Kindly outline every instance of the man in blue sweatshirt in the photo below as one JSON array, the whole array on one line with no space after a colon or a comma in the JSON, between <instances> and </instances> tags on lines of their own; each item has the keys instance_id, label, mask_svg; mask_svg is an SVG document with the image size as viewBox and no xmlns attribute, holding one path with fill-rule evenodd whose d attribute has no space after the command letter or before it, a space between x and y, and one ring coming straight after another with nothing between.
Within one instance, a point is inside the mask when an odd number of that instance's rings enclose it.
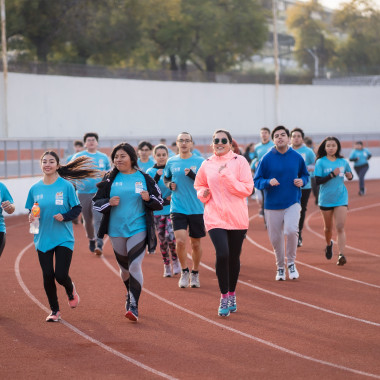
<instances>
[{"instance_id":1,"label":"man in blue sweatshirt","mask_svg":"<svg viewBox=\"0 0 380 380\"><path fill-rule=\"evenodd\" d=\"M255 189L264 190L264 209L268 232L270 240L275 252L277 269L275 280L286 280L285 271L285 237L286 239L286 254L289 279L296 279L300 276L295 265L298 236L298 226L301 207L300 203L301 195L301 188L308 182L309 176L303 157L288 145L290 133L288 129L283 126L278 126L272 132L271 136L275 145L268 153L264 155L260 161L254 177Z\"/></svg>"}]
</instances>

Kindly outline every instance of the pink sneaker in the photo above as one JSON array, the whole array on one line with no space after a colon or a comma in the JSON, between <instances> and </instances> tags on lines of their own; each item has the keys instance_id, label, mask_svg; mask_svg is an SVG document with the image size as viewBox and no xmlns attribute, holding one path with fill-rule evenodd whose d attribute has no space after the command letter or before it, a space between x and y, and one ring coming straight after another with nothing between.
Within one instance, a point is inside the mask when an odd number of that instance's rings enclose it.
<instances>
[{"instance_id":1,"label":"pink sneaker","mask_svg":"<svg viewBox=\"0 0 380 380\"><path fill-rule=\"evenodd\" d=\"M80 298L76 290L74 283L72 283L73 285L73 293L71 297L69 297L68 302L69 306L72 308L76 308L78 305L80 301Z\"/></svg>"},{"instance_id":2,"label":"pink sneaker","mask_svg":"<svg viewBox=\"0 0 380 380\"><path fill-rule=\"evenodd\" d=\"M46 322L59 322L61 319L61 315L60 311L52 311L48 317L46 318Z\"/></svg>"}]
</instances>

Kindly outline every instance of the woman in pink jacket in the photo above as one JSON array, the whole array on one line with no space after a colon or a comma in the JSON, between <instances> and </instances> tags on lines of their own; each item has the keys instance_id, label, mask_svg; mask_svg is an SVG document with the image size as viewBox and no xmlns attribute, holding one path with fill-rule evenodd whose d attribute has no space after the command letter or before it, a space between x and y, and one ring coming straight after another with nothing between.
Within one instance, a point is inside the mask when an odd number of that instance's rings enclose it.
<instances>
[{"instance_id":1,"label":"woman in pink jacket","mask_svg":"<svg viewBox=\"0 0 380 380\"><path fill-rule=\"evenodd\" d=\"M232 153L232 138L230 132L223 130L218 130L214 133L212 145L214 153L210 158L204 161L197 174L194 185L199 199L205 204L204 215L205 225L216 251L216 272L221 293L220 305L218 311L219 316L226 317L237 310L235 290L240 270L240 256L243 242L249 225L248 210L246 199L253 191L253 182L250 167L247 161L243 156Z\"/></svg>"}]
</instances>

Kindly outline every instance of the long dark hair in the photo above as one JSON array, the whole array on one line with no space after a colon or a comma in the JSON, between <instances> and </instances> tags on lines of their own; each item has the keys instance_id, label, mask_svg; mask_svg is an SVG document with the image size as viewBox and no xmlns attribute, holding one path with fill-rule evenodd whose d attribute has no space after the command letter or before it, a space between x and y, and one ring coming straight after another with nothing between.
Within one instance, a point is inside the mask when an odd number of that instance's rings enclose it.
<instances>
[{"instance_id":1,"label":"long dark hair","mask_svg":"<svg viewBox=\"0 0 380 380\"><path fill-rule=\"evenodd\" d=\"M137 161L138 160L136 151L135 150L133 146L125 142L119 144L114 147L111 153L111 159L113 164L115 156L118 150L124 150L128 155L130 157L131 163L132 168L137 169L139 169Z\"/></svg>"},{"instance_id":2,"label":"long dark hair","mask_svg":"<svg viewBox=\"0 0 380 380\"><path fill-rule=\"evenodd\" d=\"M60 165L60 160L58 155L55 151L49 150L43 153L40 159L41 164L43 159L47 155L53 156L57 163L58 167L57 172L61 177L70 181L75 181L84 179L89 178L96 178L100 177L100 171L94 167L93 160L89 157L85 156L81 156L71 161L65 165Z\"/></svg>"},{"instance_id":3,"label":"long dark hair","mask_svg":"<svg viewBox=\"0 0 380 380\"><path fill-rule=\"evenodd\" d=\"M329 141L335 141L337 145L337 150L335 154L335 157L338 158L343 158L343 157L340 152L341 152L341 146L340 142L337 138L332 136L329 136L325 138L319 146L318 149L316 159L317 160L327 155L326 148L326 143Z\"/></svg>"}]
</instances>

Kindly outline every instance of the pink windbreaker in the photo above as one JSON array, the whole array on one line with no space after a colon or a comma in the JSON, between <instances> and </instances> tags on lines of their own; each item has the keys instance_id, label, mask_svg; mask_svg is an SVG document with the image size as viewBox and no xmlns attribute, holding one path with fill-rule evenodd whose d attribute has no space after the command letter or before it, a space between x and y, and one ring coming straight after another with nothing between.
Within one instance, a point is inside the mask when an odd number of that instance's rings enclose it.
<instances>
[{"instance_id":1,"label":"pink windbreaker","mask_svg":"<svg viewBox=\"0 0 380 380\"><path fill-rule=\"evenodd\" d=\"M204 220L207 231L214 228L220 228L229 230L248 229L249 222L247 202L245 198L251 194L254 185L249 164L245 158L230 151L226 154L222 156L213 155L203 163L197 173L194 186L197 191L198 198L205 204L204 215ZM210 189L210 194L205 198L202 196L205 189ZM226 163L226 167L219 173L219 168Z\"/></svg>"}]
</instances>

